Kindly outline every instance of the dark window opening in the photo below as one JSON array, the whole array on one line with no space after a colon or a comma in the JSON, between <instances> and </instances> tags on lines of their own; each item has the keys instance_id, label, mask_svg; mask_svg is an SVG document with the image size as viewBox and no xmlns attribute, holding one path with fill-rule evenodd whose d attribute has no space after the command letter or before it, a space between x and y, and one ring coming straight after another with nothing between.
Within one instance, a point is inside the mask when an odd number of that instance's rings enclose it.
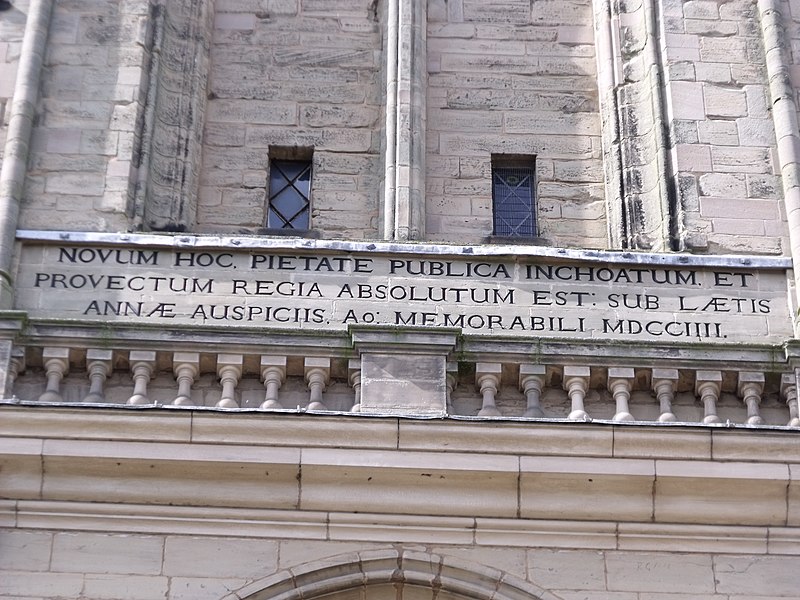
<instances>
[{"instance_id":1,"label":"dark window opening","mask_svg":"<svg viewBox=\"0 0 800 600\"><path fill-rule=\"evenodd\" d=\"M312 165L311 160L290 160L274 159L270 161L268 210L266 227L270 229L285 229L305 231L310 229L310 204Z\"/></svg>"},{"instance_id":2,"label":"dark window opening","mask_svg":"<svg viewBox=\"0 0 800 600\"><path fill-rule=\"evenodd\" d=\"M500 237L536 237L538 234L536 218L535 189L535 157L517 157L516 156L492 156L492 191L493 197L494 235Z\"/></svg>"}]
</instances>

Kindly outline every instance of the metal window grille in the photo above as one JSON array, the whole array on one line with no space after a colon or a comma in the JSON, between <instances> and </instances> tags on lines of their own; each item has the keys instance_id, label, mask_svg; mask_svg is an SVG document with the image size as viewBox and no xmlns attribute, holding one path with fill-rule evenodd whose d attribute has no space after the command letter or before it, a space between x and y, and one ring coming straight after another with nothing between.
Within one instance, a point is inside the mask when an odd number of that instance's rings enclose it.
<instances>
[{"instance_id":1,"label":"metal window grille","mask_svg":"<svg viewBox=\"0 0 800 600\"><path fill-rule=\"evenodd\" d=\"M310 226L310 197L312 168L311 161L285 160L271 160L270 165L269 202L267 221L267 228L276 229L285 229L308 230Z\"/></svg>"},{"instance_id":2,"label":"metal window grille","mask_svg":"<svg viewBox=\"0 0 800 600\"><path fill-rule=\"evenodd\" d=\"M493 207L494 215L494 235L506 237L535 237L537 233L537 227L535 211L535 170L533 166L492 166Z\"/></svg>"}]
</instances>

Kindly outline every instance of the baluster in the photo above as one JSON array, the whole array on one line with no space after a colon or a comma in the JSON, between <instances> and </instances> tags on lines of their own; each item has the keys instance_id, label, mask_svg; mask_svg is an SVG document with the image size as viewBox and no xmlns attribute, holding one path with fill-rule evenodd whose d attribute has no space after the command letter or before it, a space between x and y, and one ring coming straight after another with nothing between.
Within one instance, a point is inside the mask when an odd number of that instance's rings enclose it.
<instances>
[{"instance_id":1,"label":"baluster","mask_svg":"<svg viewBox=\"0 0 800 600\"><path fill-rule=\"evenodd\" d=\"M786 424L790 427L800 427L800 411L798 405L798 398L796 378L795 373L783 374L781 378L781 395L785 400L789 410L790 421Z\"/></svg>"},{"instance_id":2,"label":"baluster","mask_svg":"<svg viewBox=\"0 0 800 600\"><path fill-rule=\"evenodd\" d=\"M111 372L112 364L112 351L100 349L88 349L86 354L87 364L87 372L90 383L90 388L88 393L82 402L91 403L101 403L105 402L104 389L104 385L107 378Z\"/></svg>"},{"instance_id":3,"label":"baluster","mask_svg":"<svg viewBox=\"0 0 800 600\"><path fill-rule=\"evenodd\" d=\"M584 406L584 401L588 386L591 373L590 367L586 366L565 366L563 370L564 380L563 386L569 396L571 403L571 411L568 416L569 420L582 421L589 421L590 417L586 412Z\"/></svg>"},{"instance_id":4,"label":"baluster","mask_svg":"<svg viewBox=\"0 0 800 600\"><path fill-rule=\"evenodd\" d=\"M458 363L454 361L448 361L446 364L446 374L445 378L446 392L446 414L453 414L452 396L458 383Z\"/></svg>"},{"instance_id":5,"label":"baluster","mask_svg":"<svg viewBox=\"0 0 800 600\"><path fill-rule=\"evenodd\" d=\"M237 354L219 354L217 357L217 373L222 387L220 400L216 404L217 407L226 408L239 408L239 404L236 399L236 388L241 377L243 368L243 355Z\"/></svg>"},{"instance_id":6,"label":"baluster","mask_svg":"<svg viewBox=\"0 0 800 600\"><path fill-rule=\"evenodd\" d=\"M720 423L722 419L718 418L716 405L720 394L721 389L722 375L721 371L696 371L696 379L695 392L703 404L704 408L704 417L702 423L707 424Z\"/></svg>"},{"instance_id":7,"label":"baluster","mask_svg":"<svg viewBox=\"0 0 800 600\"><path fill-rule=\"evenodd\" d=\"M181 406L190 406L195 405L191 397L192 387L195 380L199 374L199 369L200 357L199 353L187 352L174 352L172 357L173 363L173 370L178 386L177 394L176 398L172 401L172 405Z\"/></svg>"},{"instance_id":8,"label":"baluster","mask_svg":"<svg viewBox=\"0 0 800 600\"><path fill-rule=\"evenodd\" d=\"M482 407L478 413L478 416L502 416L494 401L499 388L502 369L501 363L476 363L476 384L482 396Z\"/></svg>"},{"instance_id":9,"label":"baluster","mask_svg":"<svg viewBox=\"0 0 800 600\"><path fill-rule=\"evenodd\" d=\"M130 351L129 356L129 360L133 376L134 388L132 396L128 399L127 404L132 405L144 405L150 403L147 393L148 384L154 373L156 358L156 351Z\"/></svg>"},{"instance_id":10,"label":"baluster","mask_svg":"<svg viewBox=\"0 0 800 600\"><path fill-rule=\"evenodd\" d=\"M760 404L765 381L765 377L763 373L759 372L740 372L737 391L747 408L747 417L746 424L759 425L765 423L760 414Z\"/></svg>"},{"instance_id":11,"label":"baluster","mask_svg":"<svg viewBox=\"0 0 800 600\"><path fill-rule=\"evenodd\" d=\"M26 366L25 353L24 349L16 347L12 349L12 353L9 365L9 371L7 376L6 385L5 396L16 397L13 393L14 385L19 375L25 370Z\"/></svg>"},{"instance_id":12,"label":"baluster","mask_svg":"<svg viewBox=\"0 0 800 600\"><path fill-rule=\"evenodd\" d=\"M361 412L361 363L360 359L350 359L348 362L348 371L349 375L348 380L354 391L354 403L351 409L351 412Z\"/></svg>"},{"instance_id":13,"label":"baluster","mask_svg":"<svg viewBox=\"0 0 800 600\"><path fill-rule=\"evenodd\" d=\"M635 377L633 368L622 368L612 367L608 369L608 388L614 398L616 406L616 412L613 418L614 422L620 422L635 421L629 410L629 403L633 382Z\"/></svg>"},{"instance_id":14,"label":"baluster","mask_svg":"<svg viewBox=\"0 0 800 600\"><path fill-rule=\"evenodd\" d=\"M679 373L677 369L672 369L652 368L652 387L655 393L660 406L660 415L658 419L659 422L673 422L677 421L677 417L672 411L672 404L674 400L675 390L679 377Z\"/></svg>"},{"instance_id":15,"label":"baluster","mask_svg":"<svg viewBox=\"0 0 800 600\"><path fill-rule=\"evenodd\" d=\"M43 349L43 359L46 376L46 390L39 398L39 402L60 402L63 400L60 389L63 377L68 373L69 367L69 348L64 348L47 347Z\"/></svg>"},{"instance_id":16,"label":"baluster","mask_svg":"<svg viewBox=\"0 0 800 600\"><path fill-rule=\"evenodd\" d=\"M546 368L544 365L529 364L520 364L519 383L521 389L525 395L527 400L527 407L522 416L532 418L542 418L546 416L540 405L541 395L545 384Z\"/></svg>"},{"instance_id":17,"label":"baluster","mask_svg":"<svg viewBox=\"0 0 800 600\"><path fill-rule=\"evenodd\" d=\"M287 360L285 356L274 356L262 355L260 360L261 370L261 375L265 388L265 399L259 407L263 409L280 409L284 406L278 401L278 393L280 388L286 377L286 368Z\"/></svg>"},{"instance_id":18,"label":"baluster","mask_svg":"<svg viewBox=\"0 0 800 600\"><path fill-rule=\"evenodd\" d=\"M330 359L318 357L306 357L304 361L304 366L305 376L310 392L309 402L307 410L319 410L323 411L328 410L327 406L323 403L323 394L329 381L330 373Z\"/></svg>"}]
</instances>

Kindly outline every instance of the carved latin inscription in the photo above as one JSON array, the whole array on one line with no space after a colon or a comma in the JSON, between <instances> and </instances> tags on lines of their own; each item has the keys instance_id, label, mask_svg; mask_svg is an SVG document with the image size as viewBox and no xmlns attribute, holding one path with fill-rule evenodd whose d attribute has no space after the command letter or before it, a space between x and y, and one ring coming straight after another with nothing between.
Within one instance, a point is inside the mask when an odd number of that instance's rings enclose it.
<instances>
[{"instance_id":1,"label":"carved latin inscription","mask_svg":"<svg viewBox=\"0 0 800 600\"><path fill-rule=\"evenodd\" d=\"M791 337L785 276L781 270L725 268L669 267L633 264L583 263L534 257L498 259L417 257L363 253L157 249L90 246L25 245L23 252L24 269L18 281L17 307L37 318L132 322L150 324L242 326L285 329L340 330L358 324L461 328L465 334L678 342L745 343L779 343Z\"/></svg>"}]
</instances>

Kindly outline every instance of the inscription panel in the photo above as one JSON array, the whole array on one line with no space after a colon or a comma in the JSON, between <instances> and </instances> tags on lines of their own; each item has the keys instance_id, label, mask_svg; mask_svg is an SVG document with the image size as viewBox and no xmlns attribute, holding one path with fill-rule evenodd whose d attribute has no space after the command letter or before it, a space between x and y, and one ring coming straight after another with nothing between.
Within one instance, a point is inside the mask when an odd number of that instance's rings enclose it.
<instances>
[{"instance_id":1,"label":"inscription panel","mask_svg":"<svg viewBox=\"0 0 800 600\"><path fill-rule=\"evenodd\" d=\"M23 245L15 308L27 311L31 318L136 323L155 325L208 325L295 330L345 330L349 325L364 324L461 328L464 334L527 337L720 343L778 343L792 337L785 271L773 269L668 267L622 263L590 263L539 257L463 258L378 254L363 252L174 249L89 245Z\"/></svg>"}]
</instances>

